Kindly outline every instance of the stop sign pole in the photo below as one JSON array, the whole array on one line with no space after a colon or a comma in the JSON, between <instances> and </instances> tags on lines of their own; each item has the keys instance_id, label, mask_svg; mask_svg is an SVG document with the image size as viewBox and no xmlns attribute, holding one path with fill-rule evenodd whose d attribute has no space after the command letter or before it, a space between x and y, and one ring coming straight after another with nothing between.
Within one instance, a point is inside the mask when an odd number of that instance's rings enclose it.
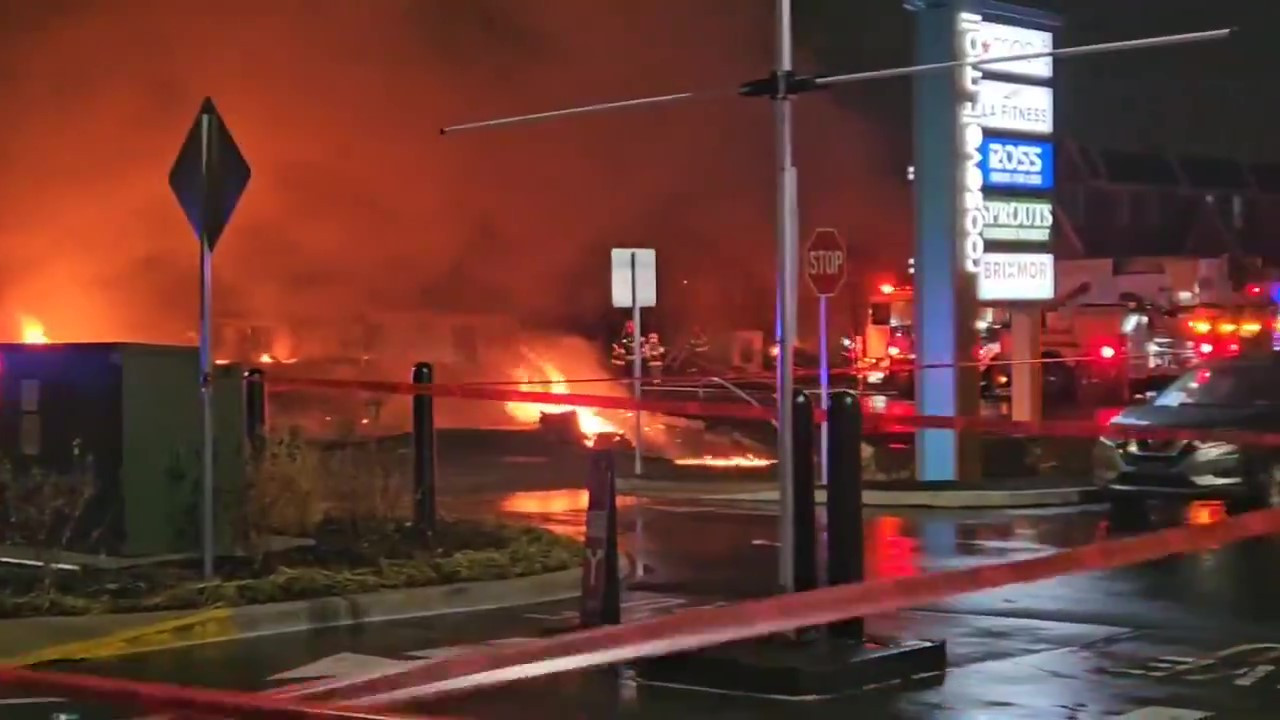
<instances>
[{"instance_id":1,"label":"stop sign pole","mask_svg":"<svg viewBox=\"0 0 1280 720\"><path fill-rule=\"evenodd\" d=\"M844 241L835 229L823 228L815 231L807 245L805 255L806 276L812 289L818 297L818 306L820 405L823 411L823 417L820 424L820 484L825 487L828 482L828 468L826 460L829 448L829 429L825 413L829 409L830 387L828 320L828 298L838 293L846 278L846 251Z\"/></svg>"}]
</instances>

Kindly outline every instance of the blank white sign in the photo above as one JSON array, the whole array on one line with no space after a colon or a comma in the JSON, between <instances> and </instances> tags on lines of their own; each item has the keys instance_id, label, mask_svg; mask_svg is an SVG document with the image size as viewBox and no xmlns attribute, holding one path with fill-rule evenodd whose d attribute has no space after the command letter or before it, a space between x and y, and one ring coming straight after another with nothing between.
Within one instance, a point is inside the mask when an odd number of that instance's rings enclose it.
<instances>
[{"instance_id":1,"label":"blank white sign","mask_svg":"<svg viewBox=\"0 0 1280 720\"><path fill-rule=\"evenodd\" d=\"M615 248L611 251L612 306L616 308L633 308L632 291L632 260L634 256L636 294L639 307L655 307L657 298L656 267L656 253L655 249Z\"/></svg>"}]
</instances>

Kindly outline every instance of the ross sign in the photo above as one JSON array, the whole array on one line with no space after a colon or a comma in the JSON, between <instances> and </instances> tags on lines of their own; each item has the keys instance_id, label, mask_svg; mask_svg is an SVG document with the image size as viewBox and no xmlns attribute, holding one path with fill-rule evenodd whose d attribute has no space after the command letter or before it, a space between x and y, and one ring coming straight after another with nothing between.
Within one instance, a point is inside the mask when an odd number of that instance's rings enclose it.
<instances>
[{"instance_id":1,"label":"ross sign","mask_svg":"<svg viewBox=\"0 0 1280 720\"><path fill-rule=\"evenodd\" d=\"M980 59L990 59L1053 51L1053 34L1047 31L983 21L979 30L981 48ZM1037 80L1047 80L1053 78L1053 57L1044 57L984 65L982 69L992 73L1022 77Z\"/></svg>"},{"instance_id":2,"label":"ross sign","mask_svg":"<svg viewBox=\"0 0 1280 720\"><path fill-rule=\"evenodd\" d=\"M1054 209L1051 201L1037 198L1016 198L987 196L984 203L984 221L983 238L988 241L1031 242L1046 243L1050 240L1054 217Z\"/></svg>"},{"instance_id":3,"label":"ross sign","mask_svg":"<svg viewBox=\"0 0 1280 720\"><path fill-rule=\"evenodd\" d=\"M585 547L582 582L580 620L582 628L621 623L621 594L617 537L616 483L612 451L602 450L592 453L587 481L588 503L586 514Z\"/></svg>"},{"instance_id":4,"label":"ross sign","mask_svg":"<svg viewBox=\"0 0 1280 720\"><path fill-rule=\"evenodd\" d=\"M632 271L634 257L635 276L634 281L638 307L656 307L657 286L656 279L656 251L651 249L615 248L611 252L611 269L612 305L616 308L633 308L632 290L633 286Z\"/></svg>"},{"instance_id":5,"label":"ross sign","mask_svg":"<svg viewBox=\"0 0 1280 720\"><path fill-rule=\"evenodd\" d=\"M962 260L964 269L972 274L978 272L985 248L983 236L983 174L980 169L981 149L984 139L981 122L981 98L982 72L973 65L960 65L956 71L958 105L957 110L957 129L959 152L957 162L956 203L960 212L957 233L963 256ZM956 34L957 54L961 60L970 61L978 59L982 53L981 36L982 17L972 13L960 12L956 20Z\"/></svg>"},{"instance_id":6,"label":"ross sign","mask_svg":"<svg viewBox=\"0 0 1280 720\"><path fill-rule=\"evenodd\" d=\"M982 257L977 280L977 296L979 301L1040 301L1053 299L1055 292L1054 274L1055 270L1054 257L1051 253L988 253Z\"/></svg>"},{"instance_id":7,"label":"ross sign","mask_svg":"<svg viewBox=\"0 0 1280 720\"><path fill-rule=\"evenodd\" d=\"M828 297L837 294L846 277L846 250L844 242L838 233L832 229L819 229L814 232L807 245L805 253L805 266L806 276L810 285L818 297Z\"/></svg>"},{"instance_id":8,"label":"ross sign","mask_svg":"<svg viewBox=\"0 0 1280 720\"><path fill-rule=\"evenodd\" d=\"M987 129L1011 131L1045 136L1053 134L1053 91L1048 87L1010 83L984 79L978 83L978 109L980 125Z\"/></svg>"},{"instance_id":9,"label":"ross sign","mask_svg":"<svg viewBox=\"0 0 1280 720\"><path fill-rule=\"evenodd\" d=\"M169 185L196 235L212 250L221 236L251 177L250 168L210 98L206 96L181 147L169 174Z\"/></svg>"},{"instance_id":10,"label":"ross sign","mask_svg":"<svg viewBox=\"0 0 1280 720\"><path fill-rule=\"evenodd\" d=\"M1051 190L1054 186L1055 169L1054 158L1054 146L1052 142L988 137L984 139L980 151L980 166L985 186L996 188L1012 188L1034 190Z\"/></svg>"}]
</instances>

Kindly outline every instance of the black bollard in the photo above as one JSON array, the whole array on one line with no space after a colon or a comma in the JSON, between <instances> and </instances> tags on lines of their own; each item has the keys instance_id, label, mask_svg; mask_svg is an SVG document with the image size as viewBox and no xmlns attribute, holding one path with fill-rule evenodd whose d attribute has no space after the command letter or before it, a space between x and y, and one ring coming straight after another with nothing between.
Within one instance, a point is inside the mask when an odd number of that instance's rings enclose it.
<instances>
[{"instance_id":1,"label":"black bollard","mask_svg":"<svg viewBox=\"0 0 1280 720\"><path fill-rule=\"evenodd\" d=\"M246 438L251 455L258 458L266 447L266 426L267 418L265 382L264 371L259 368L251 368L244 373L244 409Z\"/></svg>"},{"instance_id":2,"label":"black bollard","mask_svg":"<svg viewBox=\"0 0 1280 720\"><path fill-rule=\"evenodd\" d=\"M587 481L588 505L586 514L585 547L582 582L580 625L584 627L621 624L621 582L619 576L619 555L617 531L616 477L613 452L609 450L597 450L592 453Z\"/></svg>"},{"instance_id":3,"label":"black bollard","mask_svg":"<svg viewBox=\"0 0 1280 720\"><path fill-rule=\"evenodd\" d=\"M806 392L797 390L794 397L793 471L795 496L793 505L794 515L794 588L798 592L816 589L819 585L817 551L815 492L815 456L814 405Z\"/></svg>"},{"instance_id":4,"label":"black bollard","mask_svg":"<svg viewBox=\"0 0 1280 720\"><path fill-rule=\"evenodd\" d=\"M412 397L413 435L414 527L422 532L433 533L436 528L436 498L437 460L433 399L430 394L418 393ZM433 381L433 368L431 363L419 362L413 368L411 379L416 385L430 385Z\"/></svg>"},{"instance_id":5,"label":"black bollard","mask_svg":"<svg viewBox=\"0 0 1280 720\"><path fill-rule=\"evenodd\" d=\"M853 392L841 391L832 394L827 418L830 440L828 450L827 527L828 581L830 586L858 583L864 581L864 545L862 483L862 411L859 399ZM864 640L864 625L861 617L830 624L829 633L831 637L858 642Z\"/></svg>"}]
</instances>

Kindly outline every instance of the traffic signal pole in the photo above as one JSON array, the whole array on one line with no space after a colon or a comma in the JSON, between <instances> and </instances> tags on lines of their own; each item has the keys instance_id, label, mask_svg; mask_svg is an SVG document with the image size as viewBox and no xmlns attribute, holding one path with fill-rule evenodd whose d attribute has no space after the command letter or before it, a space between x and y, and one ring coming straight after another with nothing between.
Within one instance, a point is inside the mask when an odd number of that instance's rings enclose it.
<instances>
[{"instance_id":1,"label":"traffic signal pole","mask_svg":"<svg viewBox=\"0 0 1280 720\"><path fill-rule=\"evenodd\" d=\"M794 559L796 534L795 519L794 428L794 346L796 337L798 280L798 203L793 151L791 81L793 77L793 60L791 0L776 0L776 57L773 94L777 180L776 242L777 246L777 306L776 340L778 345L776 394L777 402L777 467L780 497L778 537L778 561L779 585L786 591L794 591L796 583Z\"/></svg>"}]
</instances>

